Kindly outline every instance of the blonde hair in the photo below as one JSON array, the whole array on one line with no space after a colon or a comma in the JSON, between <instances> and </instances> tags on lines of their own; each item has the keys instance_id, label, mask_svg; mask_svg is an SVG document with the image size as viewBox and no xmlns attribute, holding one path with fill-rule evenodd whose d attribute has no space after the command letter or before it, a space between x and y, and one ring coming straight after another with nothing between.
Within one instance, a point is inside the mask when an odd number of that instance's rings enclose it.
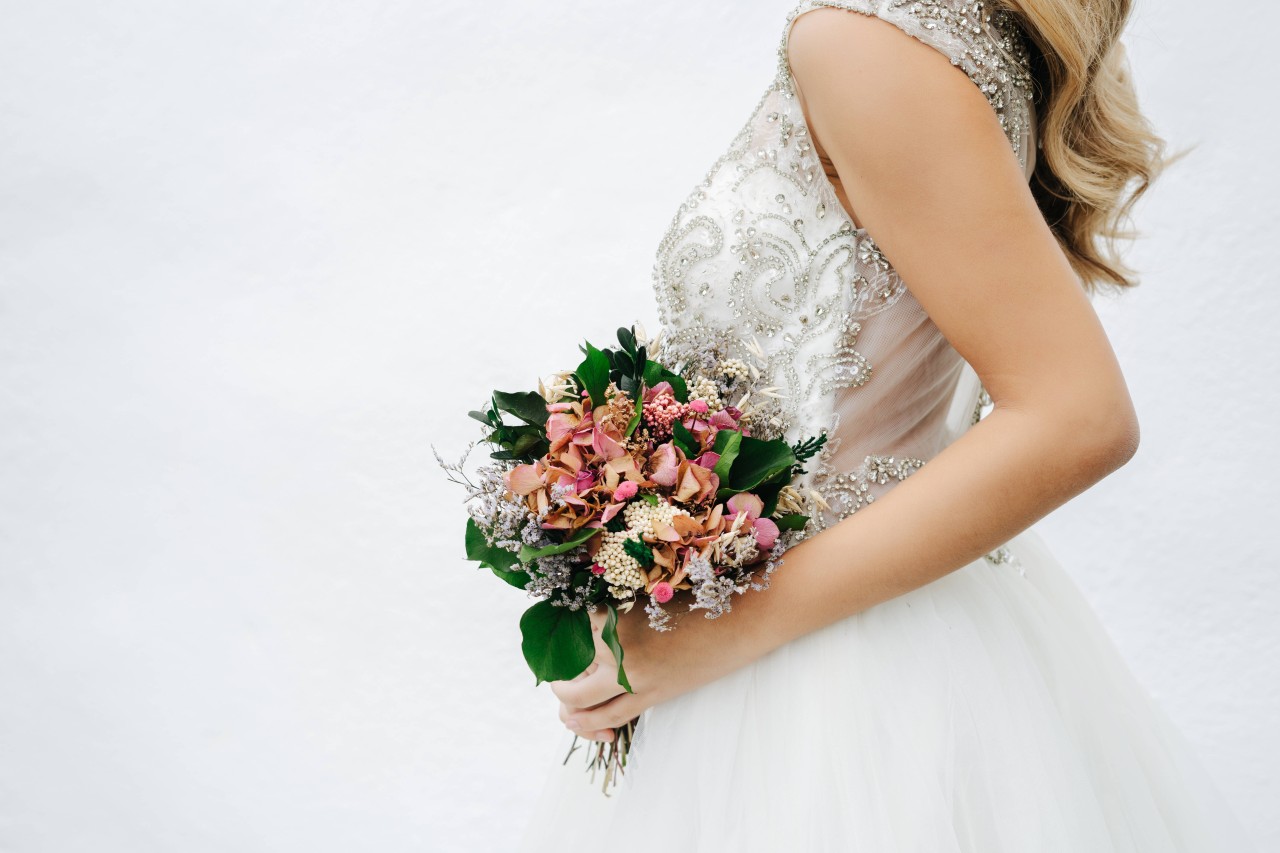
<instances>
[{"instance_id":1,"label":"blonde hair","mask_svg":"<svg viewBox=\"0 0 1280 853\"><path fill-rule=\"evenodd\" d=\"M1132 208L1163 169L1177 158L1165 157L1165 144L1140 110L1125 51L1119 37L1129 17L1132 0L997 0L1017 17L1028 35L1036 88L1036 108L1040 146L1030 186L1042 212L1086 289L1123 288L1138 284L1132 270L1122 263L1118 243L1136 236L1129 225Z\"/></svg>"}]
</instances>

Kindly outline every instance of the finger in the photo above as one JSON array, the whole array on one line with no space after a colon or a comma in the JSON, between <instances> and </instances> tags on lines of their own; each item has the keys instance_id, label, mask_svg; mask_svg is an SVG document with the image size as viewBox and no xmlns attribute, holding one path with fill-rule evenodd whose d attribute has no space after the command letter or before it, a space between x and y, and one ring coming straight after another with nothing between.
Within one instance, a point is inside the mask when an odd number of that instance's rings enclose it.
<instances>
[{"instance_id":1,"label":"finger","mask_svg":"<svg viewBox=\"0 0 1280 853\"><path fill-rule=\"evenodd\" d=\"M613 729L607 729L587 731L582 731L579 724L575 721L570 725L571 714L575 710L561 703L559 710L559 716L562 722L579 737L593 741L611 742L615 736Z\"/></svg>"},{"instance_id":2,"label":"finger","mask_svg":"<svg viewBox=\"0 0 1280 853\"><path fill-rule=\"evenodd\" d=\"M618 683L616 667L611 665L600 665L587 676L567 681L551 682L552 692L565 704L574 708L590 708L608 700L624 692L624 688Z\"/></svg>"},{"instance_id":3,"label":"finger","mask_svg":"<svg viewBox=\"0 0 1280 853\"><path fill-rule=\"evenodd\" d=\"M572 729L574 724L578 725L578 731L598 731L604 729L614 729L626 724L639 715L642 710L641 700L637 699L635 694L623 693L615 698L594 708L580 709L570 709L564 723Z\"/></svg>"}]
</instances>

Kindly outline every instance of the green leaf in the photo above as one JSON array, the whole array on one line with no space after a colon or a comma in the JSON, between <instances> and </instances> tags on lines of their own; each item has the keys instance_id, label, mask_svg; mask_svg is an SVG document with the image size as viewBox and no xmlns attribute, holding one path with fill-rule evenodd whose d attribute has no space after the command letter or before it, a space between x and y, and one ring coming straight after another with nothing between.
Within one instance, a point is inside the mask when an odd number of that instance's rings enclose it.
<instances>
[{"instance_id":1,"label":"green leaf","mask_svg":"<svg viewBox=\"0 0 1280 853\"><path fill-rule=\"evenodd\" d=\"M586 347L586 357L576 371L576 375L589 395L592 407L602 405L605 401L605 392L608 386L610 369L609 360L606 354L587 342Z\"/></svg>"},{"instance_id":2,"label":"green leaf","mask_svg":"<svg viewBox=\"0 0 1280 853\"><path fill-rule=\"evenodd\" d=\"M713 469L722 487L727 487L732 467L739 454L743 437L739 431L723 429L716 433L713 450L721 456Z\"/></svg>"},{"instance_id":3,"label":"green leaf","mask_svg":"<svg viewBox=\"0 0 1280 853\"><path fill-rule=\"evenodd\" d=\"M625 437L630 437L641 421L642 417L643 403L643 395L638 387L635 391L635 410L633 415L629 422L625 433Z\"/></svg>"},{"instance_id":4,"label":"green leaf","mask_svg":"<svg viewBox=\"0 0 1280 853\"><path fill-rule=\"evenodd\" d=\"M473 410L473 411L468 412L468 416L487 426L491 426L493 425L488 411Z\"/></svg>"},{"instance_id":5,"label":"green leaf","mask_svg":"<svg viewBox=\"0 0 1280 853\"><path fill-rule=\"evenodd\" d=\"M660 503L658 496L650 493L641 494L641 499L645 501L647 504L655 506Z\"/></svg>"},{"instance_id":6,"label":"green leaf","mask_svg":"<svg viewBox=\"0 0 1280 853\"><path fill-rule=\"evenodd\" d=\"M686 382L681 376L669 370L658 362L647 361L644 367L644 381L651 388L663 381L669 382L673 389L673 394L678 402L688 402L688 395Z\"/></svg>"},{"instance_id":7,"label":"green leaf","mask_svg":"<svg viewBox=\"0 0 1280 853\"><path fill-rule=\"evenodd\" d=\"M635 353L636 339L632 330L621 326L617 331L617 338L623 350L629 353Z\"/></svg>"},{"instance_id":8,"label":"green leaf","mask_svg":"<svg viewBox=\"0 0 1280 853\"><path fill-rule=\"evenodd\" d=\"M530 607L521 617L522 649L525 659L536 678L536 682L569 680L583 672L595 658L595 649L589 616L585 609L571 610L567 607L553 605L550 600L542 600Z\"/></svg>"},{"instance_id":9,"label":"green leaf","mask_svg":"<svg viewBox=\"0 0 1280 853\"><path fill-rule=\"evenodd\" d=\"M654 560L652 548L642 540L631 538L623 540L623 548L624 552L635 560L643 568L648 568L653 565Z\"/></svg>"},{"instance_id":10,"label":"green leaf","mask_svg":"<svg viewBox=\"0 0 1280 853\"><path fill-rule=\"evenodd\" d=\"M599 528L581 528L572 536L561 543L544 547L539 549L535 549L527 545L522 546L518 555L520 563L527 563L542 557L560 554L570 551L589 540L599 532Z\"/></svg>"},{"instance_id":11,"label":"green leaf","mask_svg":"<svg viewBox=\"0 0 1280 853\"><path fill-rule=\"evenodd\" d=\"M533 426L544 427L548 418L547 404L543 397L537 392L525 392L513 393L494 391L492 396L495 408L501 411L507 412Z\"/></svg>"},{"instance_id":12,"label":"green leaf","mask_svg":"<svg viewBox=\"0 0 1280 853\"><path fill-rule=\"evenodd\" d=\"M802 514L788 514L774 519L779 528L783 530L802 530L809 523L809 517Z\"/></svg>"},{"instance_id":13,"label":"green leaf","mask_svg":"<svg viewBox=\"0 0 1280 853\"><path fill-rule=\"evenodd\" d=\"M489 544L474 519L468 518L466 527L465 542L467 558L479 562L482 567L489 568L493 574L510 585L524 589L532 579L528 573L515 567L519 561L516 554L508 550Z\"/></svg>"},{"instance_id":14,"label":"green leaf","mask_svg":"<svg viewBox=\"0 0 1280 853\"><path fill-rule=\"evenodd\" d=\"M612 604L607 606L608 613L602 631L602 638L617 661L617 682L629 693L634 693L626 676L623 666L623 649L617 635L616 627L617 623L617 613L615 608Z\"/></svg>"},{"instance_id":15,"label":"green leaf","mask_svg":"<svg viewBox=\"0 0 1280 853\"><path fill-rule=\"evenodd\" d=\"M676 444L685 454L689 458L695 458L700 455L700 444L693 434L680 421L674 421L672 425L673 429L673 438Z\"/></svg>"},{"instance_id":16,"label":"green leaf","mask_svg":"<svg viewBox=\"0 0 1280 853\"><path fill-rule=\"evenodd\" d=\"M781 440L766 441L750 437L740 437L740 447L730 469L728 487L736 491L748 491L783 472L788 472L796 463L795 455L791 447Z\"/></svg>"}]
</instances>

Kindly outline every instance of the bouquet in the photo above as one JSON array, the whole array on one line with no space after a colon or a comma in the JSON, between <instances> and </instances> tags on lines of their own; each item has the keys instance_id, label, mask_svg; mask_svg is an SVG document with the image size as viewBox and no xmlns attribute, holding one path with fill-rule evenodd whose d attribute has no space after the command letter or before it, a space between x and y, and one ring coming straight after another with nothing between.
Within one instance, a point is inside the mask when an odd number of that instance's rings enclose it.
<instances>
[{"instance_id":1,"label":"bouquet","mask_svg":"<svg viewBox=\"0 0 1280 853\"><path fill-rule=\"evenodd\" d=\"M466 555L502 580L538 599L520 618L523 654L537 682L574 679L594 661L595 652L590 615L605 610L602 638L617 661L617 684L631 693L616 628L618 615L642 602L653 630L672 630L670 608L682 603L712 619L731 609L732 595L764 588L783 551L809 524L801 494L792 486L805 461L822 449L825 434L790 445L781 438L776 389L760 386L761 367L729 353L731 349L763 363L763 353L755 342L708 341L686 351L647 342L635 327L618 329L618 348L581 347L585 358L575 371L556 374L532 392L492 392L485 407L469 414L483 425L482 440L492 447L490 462L469 475L463 468L474 442L458 464L439 463L467 490ZM636 720L589 754L589 768L605 768L605 788L624 768Z\"/></svg>"}]
</instances>

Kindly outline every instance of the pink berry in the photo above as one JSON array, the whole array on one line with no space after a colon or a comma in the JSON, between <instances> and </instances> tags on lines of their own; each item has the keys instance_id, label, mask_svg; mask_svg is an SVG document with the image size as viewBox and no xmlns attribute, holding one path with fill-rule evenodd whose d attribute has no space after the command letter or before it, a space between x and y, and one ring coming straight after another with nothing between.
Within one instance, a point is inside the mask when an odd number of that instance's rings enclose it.
<instances>
[{"instance_id":1,"label":"pink berry","mask_svg":"<svg viewBox=\"0 0 1280 853\"><path fill-rule=\"evenodd\" d=\"M673 596L674 592L672 586L667 582L663 581L656 584L651 593L653 598L659 603L667 603Z\"/></svg>"},{"instance_id":2,"label":"pink berry","mask_svg":"<svg viewBox=\"0 0 1280 853\"><path fill-rule=\"evenodd\" d=\"M597 563L593 563L590 569L591 573L597 575L601 575L605 573L605 568Z\"/></svg>"}]
</instances>

